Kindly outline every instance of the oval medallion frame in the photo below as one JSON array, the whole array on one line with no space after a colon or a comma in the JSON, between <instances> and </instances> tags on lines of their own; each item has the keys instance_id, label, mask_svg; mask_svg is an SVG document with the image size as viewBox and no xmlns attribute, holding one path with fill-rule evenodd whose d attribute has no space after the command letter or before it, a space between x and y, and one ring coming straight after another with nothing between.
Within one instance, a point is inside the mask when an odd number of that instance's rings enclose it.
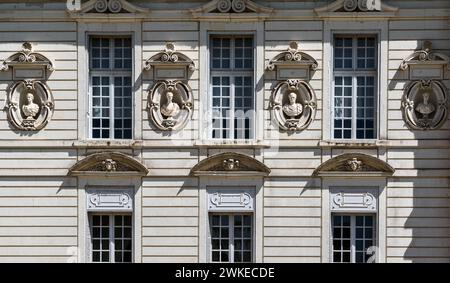
<instances>
[{"instance_id":1,"label":"oval medallion frame","mask_svg":"<svg viewBox=\"0 0 450 283\"><path fill-rule=\"evenodd\" d=\"M149 112L149 117L157 128L164 131L175 131L183 129L191 117L193 108L193 101L192 90L187 84L182 81L162 80L164 81L157 81L149 93L148 99L149 103L147 108ZM169 93L171 93L172 106L171 108L168 102Z\"/></svg>"},{"instance_id":2,"label":"oval medallion frame","mask_svg":"<svg viewBox=\"0 0 450 283\"><path fill-rule=\"evenodd\" d=\"M38 131L45 127L53 116L54 108L54 100L51 91L45 83L37 80L23 80L15 83L11 86L8 92L6 106L8 113L8 118L13 127L19 130L26 131ZM29 102L27 104L27 97L31 98ZM28 116L24 113L28 112ZM34 114L29 113L38 112Z\"/></svg>"},{"instance_id":3,"label":"oval medallion frame","mask_svg":"<svg viewBox=\"0 0 450 283\"><path fill-rule=\"evenodd\" d=\"M434 130L439 128L446 122L448 115L448 95L446 87L441 82L434 80L422 80L420 81L414 81L408 85L404 92L402 100L402 110L405 121L410 128L416 130Z\"/></svg>"},{"instance_id":4,"label":"oval medallion frame","mask_svg":"<svg viewBox=\"0 0 450 283\"><path fill-rule=\"evenodd\" d=\"M306 81L295 79L290 79L290 80L279 82L272 91L271 100L271 111L272 117L278 124L281 129L288 131L301 131L308 127L311 123L314 120L317 106L317 102L315 93L311 86ZM295 116L289 116L285 113L290 111L284 107L289 107L289 96L292 92L296 94L295 101L292 105L293 107L298 109L299 114Z\"/></svg>"}]
</instances>

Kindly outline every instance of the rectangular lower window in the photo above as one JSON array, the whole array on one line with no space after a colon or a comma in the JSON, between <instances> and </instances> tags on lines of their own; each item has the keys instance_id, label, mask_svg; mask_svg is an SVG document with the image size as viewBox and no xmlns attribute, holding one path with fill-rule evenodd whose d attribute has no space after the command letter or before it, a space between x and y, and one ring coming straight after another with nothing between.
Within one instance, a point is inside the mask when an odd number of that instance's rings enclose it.
<instances>
[{"instance_id":1,"label":"rectangular lower window","mask_svg":"<svg viewBox=\"0 0 450 283\"><path fill-rule=\"evenodd\" d=\"M377 135L376 124L377 86L377 45L375 36L367 35L344 35L342 36L335 36L333 51L334 55L333 62L333 83L334 81L333 96L334 113L333 122L333 138L338 139L375 139Z\"/></svg>"},{"instance_id":2,"label":"rectangular lower window","mask_svg":"<svg viewBox=\"0 0 450 283\"><path fill-rule=\"evenodd\" d=\"M127 214L123 215L113 214L115 215L97 214L92 214L90 218L91 242L91 256L92 262L132 262L133 256L132 257L133 252L132 219L132 215Z\"/></svg>"},{"instance_id":3,"label":"rectangular lower window","mask_svg":"<svg viewBox=\"0 0 450 283\"><path fill-rule=\"evenodd\" d=\"M210 94L212 114L212 125L211 134L213 139L252 139L254 136L254 71L254 44L252 36L212 36L210 42Z\"/></svg>"},{"instance_id":4,"label":"rectangular lower window","mask_svg":"<svg viewBox=\"0 0 450 283\"><path fill-rule=\"evenodd\" d=\"M359 263L374 262L369 259L374 258L376 243L376 221L375 214L354 215L344 214L332 214L332 254L333 262L344 263Z\"/></svg>"},{"instance_id":5,"label":"rectangular lower window","mask_svg":"<svg viewBox=\"0 0 450 283\"><path fill-rule=\"evenodd\" d=\"M251 214L210 214L210 221L211 247L211 262L252 262L253 256L253 222Z\"/></svg>"},{"instance_id":6,"label":"rectangular lower window","mask_svg":"<svg viewBox=\"0 0 450 283\"><path fill-rule=\"evenodd\" d=\"M90 90L90 138L97 139L132 139L132 106L133 102L132 95L132 46L130 37L91 37L89 43L89 52L90 58L89 62Z\"/></svg>"}]
</instances>

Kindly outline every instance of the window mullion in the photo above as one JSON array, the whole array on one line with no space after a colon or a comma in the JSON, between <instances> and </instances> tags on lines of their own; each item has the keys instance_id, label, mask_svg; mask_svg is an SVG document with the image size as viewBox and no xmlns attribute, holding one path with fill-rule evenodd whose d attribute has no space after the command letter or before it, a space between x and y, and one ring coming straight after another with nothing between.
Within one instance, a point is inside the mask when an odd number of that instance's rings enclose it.
<instances>
[{"instance_id":1,"label":"window mullion","mask_svg":"<svg viewBox=\"0 0 450 283\"><path fill-rule=\"evenodd\" d=\"M232 263L234 263L234 218L232 214L231 214L227 217L229 217L230 228L229 237L229 261Z\"/></svg>"},{"instance_id":2,"label":"window mullion","mask_svg":"<svg viewBox=\"0 0 450 283\"><path fill-rule=\"evenodd\" d=\"M110 139L114 139L115 138L114 135L114 91L115 93L114 86L114 76L112 75L110 75L110 101L109 105L110 111L109 110L110 116Z\"/></svg>"},{"instance_id":3,"label":"window mullion","mask_svg":"<svg viewBox=\"0 0 450 283\"><path fill-rule=\"evenodd\" d=\"M351 240L351 262L354 263L356 262L356 257L355 253L356 248L355 245L356 227L356 217L355 215L351 215L351 234L350 232Z\"/></svg>"},{"instance_id":4,"label":"window mullion","mask_svg":"<svg viewBox=\"0 0 450 283\"><path fill-rule=\"evenodd\" d=\"M232 139L236 139L235 134L235 127L236 129L235 120L235 102L234 104L235 96L235 80L236 76L232 75L233 76L230 76L231 87L230 94L230 136Z\"/></svg>"},{"instance_id":5,"label":"window mullion","mask_svg":"<svg viewBox=\"0 0 450 283\"><path fill-rule=\"evenodd\" d=\"M357 139L356 131L357 121L356 123L357 107L357 75L355 72L354 75L352 77L352 139Z\"/></svg>"},{"instance_id":6,"label":"window mullion","mask_svg":"<svg viewBox=\"0 0 450 283\"><path fill-rule=\"evenodd\" d=\"M113 215L109 215L109 225L110 231L109 235L110 243L110 253L109 251L110 258L110 262L114 263L115 261L114 252L115 248L114 237L114 222L113 224L114 219Z\"/></svg>"}]
</instances>

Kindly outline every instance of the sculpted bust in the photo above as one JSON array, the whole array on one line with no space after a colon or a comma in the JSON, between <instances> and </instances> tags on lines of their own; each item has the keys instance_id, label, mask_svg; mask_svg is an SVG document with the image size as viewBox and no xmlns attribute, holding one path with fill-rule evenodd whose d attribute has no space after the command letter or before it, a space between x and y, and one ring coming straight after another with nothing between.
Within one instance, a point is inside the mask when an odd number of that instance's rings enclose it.
<instances>
[{"instance_id":1,"label":"sculpted bust","mask_svg":"<svg viewBox=\"0 0 450 283\"><path fill-rule=\"evenodd\" d=\"M297 94L295 92L291 92L288 94L289 104L285 104L282 108L283 111L288 117L293 118L300 115L303 111L303 107L302 104L296 102L297 98Z\"/></svg>"},{"instance_id":2,"label":"sculpted bust","mask_svg":"<svg viewBox=\"0 0 450 283\"><path fill-rule=\"evenodd\" d=\"M166 103L163 105L162 105L160 110L163 115L168 117L171 118L175 116L179 113L180 109L179 105L177 103L173 102L174 93L171 91L167 91L165 95L166 95Z\"/></svg>"},{"instance_id":3,"label":"sculpted bust","mask_svg":"<svg viewBox=\"0 0 450 283\"><path fill-rule=\"evenodd\" d=\"M25 115L27 118L27 119L35 117L39 111L39 105L35 104L34 101L34 96L33 94L29 92L26 96L27 102L28 103L22 106L22 110Z\"/></svg>"},{"instance_id":4,"label":"sculpted bust","mask_svg":"<svg viewBox=\"0 0 450 283\"><path fill-rule=\"evenodd\" d=\"M415 110L423 115L423 118L428 118L428 115L434 112L435 110L435 106L429 103L430 93L428 92L424 92L422 96L423 97L423 101L420 103L418 105Z\"/></svg>"}]
</instances>

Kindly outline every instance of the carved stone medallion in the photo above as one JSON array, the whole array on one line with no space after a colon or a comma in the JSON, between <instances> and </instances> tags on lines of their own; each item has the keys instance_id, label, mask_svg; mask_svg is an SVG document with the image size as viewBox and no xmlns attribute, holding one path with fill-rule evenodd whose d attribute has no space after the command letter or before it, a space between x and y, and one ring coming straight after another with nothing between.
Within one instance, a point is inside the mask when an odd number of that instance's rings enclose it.
<instances>
[{"instance_id":1,"label":"carved stone medallion","mask_svg":"<svg viewBox=\"0 0 450 283\"><path fill-rule=\"evenodd\" d=\"M192 114L193 101L190 87L182 81L177 81L167 80L157 82L151 90L149 94L149 98L148 109L151 120L158 129L168 131L173 130L173 131L182 129L187 123Z\"/></svg>"},{"instance_id":2,"label":"carved stone medallion","mask_svg":"<svg viewBox=\"0 0 450 283\"><path fill-rule=\"evenodd\" d=\"M43 83L39 81L29 80L19 81L12 85L8 93L6 107L8 111L8 118L13 127L19 130L34 131L42 129L49 121L53 115L54 105L53 97L48 87Z\"/></svg>"},{"instance_id":3,"label":"carved stone medallion","mask_svg":"<svg viewBox=\"0 0 450 283\"><path fill-rule=\"evenodd\" d=\"M315 116L316 104L316 98L313 90L306 81L291 79L279 83L273 90L271 98L271 105L272 117L281 129L289 131L297 131L305 129L311 123Z\"/></svg>"},{"instance_id":4,"label":"carved stone medallion","mask_svg":"<svg viewBox=\"0 0 450 283\"><path fill-rule=\"evenodd\" d=\"M405 90L402 101L402 108L404 119L409 127L415 130L427 130L438 129L447 120L448 112L448 96L446 88L441 82L432 80L427 81L423 80L412 82Z\"/></svg>"}]
</instances>

